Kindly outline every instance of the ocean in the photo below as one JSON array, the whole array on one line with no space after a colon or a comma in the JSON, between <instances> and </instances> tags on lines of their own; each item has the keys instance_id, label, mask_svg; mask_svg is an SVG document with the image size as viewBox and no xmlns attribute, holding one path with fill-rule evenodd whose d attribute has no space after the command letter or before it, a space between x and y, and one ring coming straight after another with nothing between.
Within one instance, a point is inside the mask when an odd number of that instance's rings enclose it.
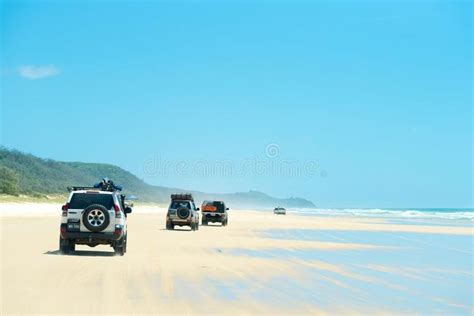
<instances>
[{"instance_id":1,"label":"ocean","mask_svg":"<svg viewBox=\"0 0 474 316\"><path fill-rule=\"evenodd\" d=\"M288 209L288 213L292 213L304 215L336 216L347 216L370 217L393 219L428 219L451 220L463 220L474 221L474 209L470 208L407 208L403 209L389 208L346 208L342 209L338 208L317 208L315 209Z\"/></svg>"}]
</instances>

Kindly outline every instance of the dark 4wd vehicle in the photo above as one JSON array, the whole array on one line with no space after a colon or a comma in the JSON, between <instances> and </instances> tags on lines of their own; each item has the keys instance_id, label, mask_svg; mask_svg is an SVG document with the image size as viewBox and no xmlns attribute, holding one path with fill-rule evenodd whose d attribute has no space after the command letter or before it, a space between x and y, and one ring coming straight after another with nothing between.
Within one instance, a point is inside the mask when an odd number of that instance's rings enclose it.
<instances>
[{"instance_id":1,"label":"dark 4wd vehicle","mask_svg":"<svg viewBox=\"0 0 474 316\"><path fill-rule=\"evenodd\" d=\"M193 231L199 229L199 208L196 208L192 194L171 194L171 203L168 210L166 217L166 229L170 230L174 229L174 225L181 226L190 226Z\"/></svg>"},{"instance_id":2,"label":"dark 4wd vehicle","mask_svg":"<svg viewBox=\"0 0 474 316\"><path fill-rule=\"evenodd\" d=\"M218 222L222 224L222 226L226 226L228 223L228 214L227 210L229 210L223 201L204 201L202 205L202 225L206 225L210 222L214 223Z\"/></svg>"},{"instance_id":3,"label":"dark 4wd vehicle","mask_svg":"<svg viewBox=\"0 0 474 316\"><path fill-rule=\"evenodd\" d=\"M75 245L80 244L94 247L100 244L109 245L113 247L116 254L124 255L126 251L127 241L127 223L126 218L127 214L132 212L131 207L125 204L125 195L120 194L120 187L114 186L112 181L104 180L113 185L103 186L99 184L94 187L75 187L69 188L71 192L67 203L62 208L62 213L60 229L59 247L61 252L66 254L75 250Z\"/></svg>"}]
</instances>

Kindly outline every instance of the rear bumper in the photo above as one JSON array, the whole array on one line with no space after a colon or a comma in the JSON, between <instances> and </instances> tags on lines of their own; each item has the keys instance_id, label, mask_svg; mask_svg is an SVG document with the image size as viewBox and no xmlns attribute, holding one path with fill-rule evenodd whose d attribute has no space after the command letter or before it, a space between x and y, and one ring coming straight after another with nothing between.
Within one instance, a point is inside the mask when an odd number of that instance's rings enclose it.
<instances>
[{"instance_id":1,"label":"rear bumper","mask_svg":"<svg viewBox=\"0 0 474 316\"><path fill-rule=\"evenodd\" d=\"M208 222L220 222L224 221L226 217L225 215L221 215L214 213L203 213L202 217L203 219L204 220ZM212 216L213 215L215 216Z\"/></svg>"},{"instance_id":2,"label":"rear bumper","mask_svg":"<svg viewBox=\"0 0 474 316\"><path fill-rule=\"evenodd\" d=\"M187 219L183 220L179 219L169 219L170 223L174 224L172 225L184 226L191 225L192 221L193 220Z\"/></svg>"},{"instance_id":3,"label":"rear bumper","mask_svg":"<svg viewBox=\"0 0 474 316\"><path fill-rule=\"evenodd\" d=\"M71 232L67 231L67 224L61 224L61 236L63 239L67 239L80 240L86 242L97 242L101 243L109 241L115 241L120 239L124 235L123 228L118 229L114 232L96 232L98 233L90 232Z\"/></svg>"},{"instance_id":4,"label":"rear bumper","mask_svg":"<svg viewBox=\"0 0 474 316\"><path fill-rule=\"evenodd\" d=\"M176 225L189 225L194 220L190 217L186 218L183 219L175 215L171 215L173 216L167 216L167 221L168 221Z\"/></svg>"}]
</instances>

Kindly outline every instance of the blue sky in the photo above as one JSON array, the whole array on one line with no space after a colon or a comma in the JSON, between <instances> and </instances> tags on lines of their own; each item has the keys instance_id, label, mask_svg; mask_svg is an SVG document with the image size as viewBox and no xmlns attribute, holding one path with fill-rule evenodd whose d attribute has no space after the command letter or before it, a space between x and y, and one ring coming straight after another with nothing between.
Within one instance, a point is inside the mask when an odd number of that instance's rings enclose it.
<instances>
[{"instance_id":1,"label":"blue sky","mask_svg":"<svg viewBox=\"0 0 474 316\"><path fill-rule=\"evenodd\" d=\"M115 2L111 1L33 2L1 2L1 143L7 147L58 160L114 163L124 168L150 183L213 192L260 190L279 197L300 196L309 198L322 207L472 207L473 154L472 149L472 5L468 2L377 2L265 1L258 2L172 1ZM223 161L231 173L213 172ZM277 154L267 153L267 149L277 149Z\"/></svg>"}]
</instances>

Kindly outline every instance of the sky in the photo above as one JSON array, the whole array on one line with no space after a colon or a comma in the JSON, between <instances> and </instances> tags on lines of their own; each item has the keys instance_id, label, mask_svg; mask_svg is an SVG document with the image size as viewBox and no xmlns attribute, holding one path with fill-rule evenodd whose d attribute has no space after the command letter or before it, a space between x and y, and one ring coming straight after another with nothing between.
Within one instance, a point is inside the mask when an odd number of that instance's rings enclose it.
<instances>
[{"instance_id":1,"label":"sky","mask_svg":"<svg viewBox=\"0 0 474 316\"><path fill-rule=\"evenodd\" d=\"M384 2L360 1L223 1L2 1L0 9L1 33L0 59L1 145L43 157L66 161L98 162L116 164L152 184L211 192L262 191L277 197L302 197L310 199L319 207L473 207L472 58L472 6L471 2L397 1Z\"/></svg>"}]
</instances>

